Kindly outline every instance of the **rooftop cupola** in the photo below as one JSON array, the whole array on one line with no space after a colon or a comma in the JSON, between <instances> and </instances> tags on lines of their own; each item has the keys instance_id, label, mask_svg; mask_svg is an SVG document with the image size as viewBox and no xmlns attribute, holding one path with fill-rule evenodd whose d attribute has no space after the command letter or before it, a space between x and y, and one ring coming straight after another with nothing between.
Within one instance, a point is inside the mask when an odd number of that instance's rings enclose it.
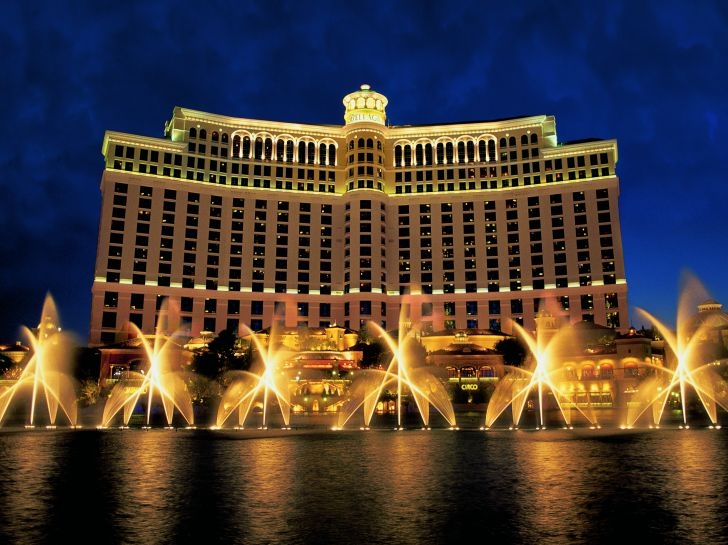
<instances>
[{"instance_id":1,"label":"rooftop cupola","mask_svg":"<svg viewBox=\"0 0 728 545\"><path fill-rule=\"evenodd\" d=\"M383 95L372 90L369 85L363 83L358 91L349 94L344 97L343 102L345 109L344 119L347 125L356 123L369 122L384 125L386 118L385 109L388 103L387 98Z\"/></svg>"}]
</instances>

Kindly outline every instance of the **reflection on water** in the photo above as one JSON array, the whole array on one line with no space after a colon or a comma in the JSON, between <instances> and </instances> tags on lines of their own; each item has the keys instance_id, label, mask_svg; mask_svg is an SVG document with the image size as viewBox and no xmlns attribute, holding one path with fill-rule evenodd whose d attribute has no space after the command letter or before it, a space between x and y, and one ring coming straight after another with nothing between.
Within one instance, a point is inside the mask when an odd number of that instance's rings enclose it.
<instances>
[{"instance_id":1,"label":"reflection on water","mask_svg":"<svg viewBox=\"0 0 728 545\"><path fill-rule=\"evenodd\" d=\"M703 441L698 448L690 439L690 434L678 434L668 455L675 466L675 471L669 472L662 488L662 492L667 503L681 515L676 519L675 536L686 542L699 536L705 543L725 543L728 538L725 523L726 499L728 476L728 468L724 462L727 454L725 441L721 445L714 441Z\"/></svg>"},{"instance_id":2,"label":"reflection on water","mask_svg":"<svg viewBox=\"0 0 728 545\"><path fill-rule=\"evenodd\" d=\"M120 544L410 544L489 543L603 544L624 542L683 544L728 543L728 515L724 498L728 497L728 431L688 430L658 430L592 435L561 430L506 432L391 430L295 433L283 437L261 432L252 439L246 432L198 430L4 430L0 430L0 543L54 544L92 535L99 543Z\"/></svg>"},{"instance_id":3,"label":"reflection on water","mask_svg":"<svg viewBox=\"0 0 728 545\"><path fill-rule=\"evenodd\" d=\"M22 529L22 533L18 532L17 537L24 536L31 542L39 542L43 535L45 522L51 514L50 509L54 491L45 483L51 482L57 470L53 453L54 438L49 434L18 434L2 437L0 444L0 506L1 516L18 529ZM1 540L9 543L16 540Z\"/></svg>"}]
</instances>

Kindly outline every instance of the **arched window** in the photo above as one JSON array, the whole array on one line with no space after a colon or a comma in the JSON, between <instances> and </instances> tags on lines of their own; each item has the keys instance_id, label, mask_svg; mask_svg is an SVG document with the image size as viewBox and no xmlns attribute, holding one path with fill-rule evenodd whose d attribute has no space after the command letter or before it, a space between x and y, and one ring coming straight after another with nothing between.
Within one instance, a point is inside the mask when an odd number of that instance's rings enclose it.
<instances>
[{"instance_id":1,"label":"arched window","mask_svg":"<svg viewBox=\"0 0 728 545\"><path fill-rule=\"evenodd\" d=\"M212 134L211 138L213 142L218 142L219 140L219 135L216 130Z\"/></svg>"},{"instance_id":2,"label":"arched window","mask_svg":"<svg viewBox=\"0 0 728 545\"><path fill-rule=\"evenodd\" d=\"M394 150L395 154L395 167L402 166L402 158L403 154L402 147L401 145L397 145Z\"/></svg>"},{"instance_id":3,"label":"arched window","mask_svg":"<svg viewBox=\"0 0 728 545\"><path fill-rule=\"evenodd\" d=\"M205 129L204 128L199 130L199 138L202 139L206 139L207 137L207 133Z\"/></svg>"},{"instance_id":4,"label":"arched window","mask_svg":"<svg viewBox=\"0 0 728 545\"><path fill-rule=\"evenodd\" d=\"M466 144L467 162L474 162L475 160L475 145L473 141L468 141Z\"/></svg>"},{"instance_id":5,"label":"arched window","mask_svg":"<svg viewBox=\"0 0 728 545\"><path fill-rule=\"evenodd\" d=\"M457 143L457 162L460 163L464 163L465 161L465 147L464 142L461 141Z\"/></svg>"},{"instance_id":6,"label":"arched window","mask_svg":"<svg viewBox=\"0 0 728 545\"><path fill-rule=\"evenodd\" d=\"M422 166L424 162L423 154L424 155L423 145L421 143L416 145L415 150L415 161L417 166Z\"/></svg>"},{"instance_id":7,"label":"arched window","mask_svg":"<svg viewBox=\"0 0 728 545\"><path fill-rule=\"evenodd\" d=\"M319 164L322 165L326 165L327 163L327 148L326 144L322 143L319 146Z\"/></svg>"},{"instance_id":8,"label":"arched window","mask_svg":"<svg viewBox=\"0 0 728 545\"><path fill-rule=\"evenodd\" d=\"M433 164L433 152L432 145L433 144L429 143L425 145L425 165L430 166Z\"/></svg>"},{"instance_id":9,"label":"arched window","mask_svg":"<svg viewBox=\"0 0 728 545\"><path fill-rule=\"evenodd\" d=\"M279 161L283 162L285 159L285 142L282 140L278 140L276 144L276 159Z\"/></svg>"},{"instance_id":10,"label":"arched window","mask_svg":"<svg viewBox=\"0 0 728 545\"><path fill-rule=\"evenodd\" d=\"M246 159L250 158L251 148L251 141L249 136L245 136L243 139L242 153L241 156Z\"/></svg>"},{"instance_id":11,"label":"arched window","mask_svg":"<svg viewBox=\"0 0 728 545\"><path fill-rule=\"evenodd\" d=\"M454 162L454 146L452 142L447 142L445 147L446 163L447 164L453 164Z\"/></svg>"},{"instance_id":12,"label":"arched window","mask_svg":"<svg viewBox=\"0 0 728 545\"><path fill-rule=\"evenodd\" d=\"M460 368L460 377L463 378L475 378L476 376L476 371L474 367L472 366L464 366Z\"/></svg>"},{"instance_id":13,"label":"arched window","mask_svg":"<svg viewBox=\"0 0 728 545\"><path fill-rule=\"evenodd\" d=\"M196 138L197 136L197 130L195 127L191 127L193 128L190 128L189 133L190 138Z\"/></svg>"},{"instance_id":14,"label":"arched window","mask_svg":"<svg viewBox=\"0 0 728 545\"><path fill-rule=\"evenodd\" d=\"M313 142L309 142L307 148L308 152L307 163L312 165L315 164L315 160L316 148L314 143Z\"/></svg>"},{"instance_id":15,"label":"arched window","mask_svg":"<svg viewBox=\"0 0 728 545\"><path fill-rule=\"evenodd\" d=\"M487 153L487 143L486 141L481 139L478 143L478 149L479 159L482 163L483 162L487 161L488 154Z\"/></svg>"},{"instance_id":16,"label":"arched window","mask_svg":"<svg viewBox=\"0 0 728 545\"><path fill-rule=\"evenodd\" d=\"M329 154L328 164L334 166L336 165L336 146L333 144L329 144Z\"/></svg>"},{"instance_id":17,"label":"arched window","mask_svg":"<svg viewBox=\"0 0 728 545\"><path fill-rule=\"evenodd\" d=\"M304 142L299 142L298 147L298 163L305 164L306 156L306 143Z\"/></svg>"}]
</instances>

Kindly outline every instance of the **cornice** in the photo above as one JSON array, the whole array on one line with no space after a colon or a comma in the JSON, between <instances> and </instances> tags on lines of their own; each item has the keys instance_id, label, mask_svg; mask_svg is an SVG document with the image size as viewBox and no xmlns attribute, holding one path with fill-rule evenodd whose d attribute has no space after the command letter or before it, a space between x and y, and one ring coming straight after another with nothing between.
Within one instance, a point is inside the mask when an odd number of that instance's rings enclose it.
<instances>
[{"instance_id":1,"label":"cornice","mask_svg":"<svg viewBox=\"0 0 728 545\"><path fill-rule=\"evenodd\" d=\"M454 136L466 134L498 133L527 130L542 126L552 120L552 116L544 115L532 116L505 120L450 123L430 125L381 126L373 123L369 124L362 123L355 126L306 124L234 117L178 107L175 110L175 119L186 122L217 125L231 132L242 129L257 131L267 131L276 133L287 132L321 136L344 137L352 133L364 130L381 133L385 138L430 138L434 136Z\"/></svg>"},{"instance_id":2,"label":"cornice","mask_svg":"<svg viewBox=\"0 0 728 545\"><path fill-rule=\"evenodd\" d=\"M617 146L617 141L613 139L608 140L602 140L587 142L564 143L553 147L542 147L541 151L544 158L562 157L582 154L587 151L592 153L607 152L616 152Z\"/></svg>"},{"instance_id":3,"label":"cornice","mask_svg":"<svg viewBox=\"0 0 728 545\"><path fill-rule=\"evenodd\" d=\"M106 131L104 138L104 148L107 142L112 141L119 144L137 146L140 144L149 149L167 150L169 151L186 150L186 142L173 141L167 138L143 136L113 131Z\"/></svg>"},{"instance_id":4,"label":"cornice","mask_svg":"<svg viewBox=\"0 0 728 545\"><path fill-rule=\"evenodd\" d=\"M175 117L182 121L218 125L220 129L226 128L230 132L243 129L247 130L264 131L275 133L285 132L310 135L337 137L342 137L346 132L343 126L333 125L306 124L234 117L209 113L178 107L175 111ZM183 115L178 117L177 112Z\"/></svg>"},{"instance_id":5,"label":"cornice","mask_svg":"<svg viewBox=\"0 0 728 545\"><path fill-rule=\"evenodd\" d=\"M424 137L458 135L466 133L501 133L505 131L515 131L526 130L541 126L549 120L550 116L540 115L506 120L453 123L448 123L437 125L417 125L388 127L389 137Z\"/></svg>"}]
</instances>

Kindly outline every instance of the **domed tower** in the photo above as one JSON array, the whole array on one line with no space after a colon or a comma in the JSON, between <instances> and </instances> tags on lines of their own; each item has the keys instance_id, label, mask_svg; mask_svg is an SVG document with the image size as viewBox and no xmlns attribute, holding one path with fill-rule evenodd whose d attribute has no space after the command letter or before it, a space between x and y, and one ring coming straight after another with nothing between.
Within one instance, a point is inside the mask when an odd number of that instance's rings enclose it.
<instances>
[{"instance_id":1,"label":"domed tower","mask_svg":"<svg viewBox=\"0 0 728 545\"><path fill-rule=\"evenodd\" d=\"M369 85L364 84L356 91L345 96L343 102L345 109L344 119L346 130L346 187L347 191L359 189L372 189L384 192L383 168L385 163L384 148L387 98L383 95L372 90Z\"/></svg>"},{"instance_id":2,"label":"domed tower","mask_svg":"<svg viewBox=\"0 0 728 545\"><path fill-rule=\"evenodd\" d=\"M346 125L365 122L385 125L386 117L385 109L388 103L387 98L383 95L372 90L368 84L362 84L359 90L345 96L343 103L346 109L344 117Z\"/></svg>"},{"instance_id":3,"label":"domed tower","mask_svg":"<svg viewBox=\"0 0 728 545\"><path fill-rule=\"evenodd\" d=\"M352 308L353 328L361 327L371 319L381 324L386 318L387 273L386 268L386 240L387 196L385 192L384 170L385 166L386 114L387 98L371 89L369 85L361 85L359 90L346 95L343 100L346 137L345 182L346 192L345 229L344 292L352 295L349 299Z\"/></svg>"},{"instance_id":4,"label":"domed tower","mask_svg":"<svg viewBox=\"0 0 728 545\"><path fill-rule=\"evenodd\" d=\"M557 318L552 313L545 309L541 309L534 318L536 325L536 337L539 345L546 346L559 330L559 323Z\"/></svg>"}]
</instances>

